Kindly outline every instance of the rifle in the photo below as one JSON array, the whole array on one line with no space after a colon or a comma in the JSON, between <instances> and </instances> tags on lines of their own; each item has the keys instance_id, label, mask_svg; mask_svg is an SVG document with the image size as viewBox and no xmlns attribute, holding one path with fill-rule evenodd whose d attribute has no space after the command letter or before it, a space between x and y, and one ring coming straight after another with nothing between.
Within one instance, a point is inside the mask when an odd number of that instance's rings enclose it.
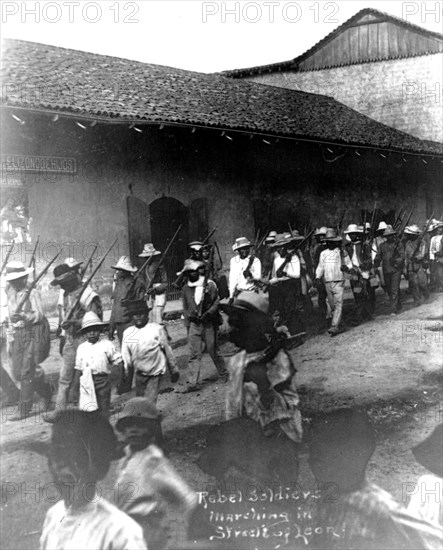
<instances>
[{"instance_id":1,"label":"rifle","mask_svg":"<svg viewBox=\"0 0 443 550\"><path fill-rule=\"evenodd\" d=\"M336 226L337 232L338 233L340 233L341 232L342 224L343 223L346 212L346 210L345 208L340 219Z\"/></svg>"},{"instance_id":2,"label":"rifle","mask_svg":"<svg viewBox=\"0 0 443 550\"><path fill-rule=\"evenodd\" d=\"M12 243L9 248L8 252L7 252L1 267L0 275L2 274L6 266L14 248L14 243Z\"/></svg>"},{"instance_id":3,"label":"rifle","mask_svg":"<svg viewBox=\"0 0 443 550\"><path fill-rule=\"evenodd\" d=\"M147 258L142 265L136 272L133 277L130 288L129 288L125 298L121 299L121 303L124 307L125 306L129 300L133 299L133 292L137 281L140 276L141 276L148 265L154 257L154 255L148 257Z\"/></svg>"},{"instance_id":4,"label":"rifle","mask_svg":"<svg viewBox=\"0 0 443 550\"><path fill-rule=\"evenodd\" d=\"M167 255L172 245L179 233L182 227L182 224L180 224L172 238L169 243L166 249L163 253L148 284L146 288L146 293L148 293L151 288L151 287L154 282L155 278Z\"/></svg>"},{"instance_id":5,"label":"rifle","mask_svg":"<svg viewBox=\"0 0 443 550\"><path fill-rule=\"evenodd\" d=\"M396 229L401 225L404 214L405 216L406 211L407 210L403 207L402 206L397 217L395 221L394 220L393 228Z\"/></svg>"},{"instance_id":6,"label":"rifle","mask_svg":"<svg viewBox=\"0 0 443 550\"><path fill-rule=\"evenodd\" d=\"M43 270L25 290L25 292L23 296L18 303L15 309L14 313L15 315L19 314L25 303L28 299L31 292L46 273L50 267L60 255L61 251L56 254L56 255L46 266Z\"/></svg>"},{"instance_id":7,"label":"rifle","mask_svg":"<svg viewBox=\"0 0 443 550\"><path fill-rule=\"evenodd\" d=\"M62 324L68 322L72 317L81 300L81 298L89 284L97 272L112 249L118 241L118 236L108 249L102 258L94 269L91 274L83 284L81 290L76 299L73 305L66 315L64 320Z\"/></svg>"},{"instance_id":8,"label":"rifle","mask_svg":"<svg viewBox=\"0 0 443 550\"><path fill-rule=\"evenodd\" d=\"M264 232L264 235L260 241L259 242L260 231L260 229L257 233L256 238L254 245L254 251L251 255L249 259L248 264L246 268L243 272L244 277L247 278L252 278L252 274L250 270L256 257L256 254L258 251L262 246L265 240L267 235L267 231Z\"/></svg>"},{"instance_id":9,"label":"rifle","mask_svg":"<svg viewBox=\"0 0 443 550\"><path fill-rule=\"evenodd\" d=\"M207 261L203 285L203 291L201 300L197 308L197 316L200 320L201 319L203 312L203 304L206 291L207 290L210 273L211 267L212 261L213 263L214 248L215 247L211 246L210 255Z\"/></svg>"},{"instance_id":10,"label":"rifle","mask_svg":"<svg viewBox=\"0 0 443 550\"><path fill-rule=\"evenodd\" d=\"M217 226L212 229L212 231L210 231L206 237L202 242L203 245L205 245L217 230L220 224L217 225Z\"/></svg>"},{"instance_id":11,"label":"rifle","mask_svg":"<svg viewBox=\"0 0 443 550\"><path fill-rule=\"evenodd\" d=\"M372 240L374 239L375 233L376 212L376 208L377 204L375 200L374 205L374 207L371 218L370 227L370 233L371 247L372 245Z\"/></svg>"},{"instance_id":12,"label":"rifle","mask_svg":"<svg viewBox=\"0 0 443 550\"><path fill-rule=\"evenodd\" d=\"M433 212L429 218L424 230L422 232L415 243L415 246L413 254L411 256L411 261L413 261L418 253L422 242L423 242L425 236L429 228L432 223L432 219L434 214Z\"/></svg>"},{"instance_id":13,"label":"rifle","mask_svg":"<svg viewBox=\"0 0 443 550\"><path fill-rule=\"evenodd\" d=\"M87 270L92 263L92 260L95 253L97 249L98 245L97 243L94 247L92 252L87 262L81 272L81 279L86 274Z\"/></svg>"},{"instance_id":14,"label":"rifle","mask_svg":"<svg viewBox=\"0 0 443 550\"><path fill-rule=\"evenodd\" d=\"M397 233L395 239L395 245L393 251L393 255L395 254L397 250L403 236L403 234L409 222L412 217L414 210L414 208L412 208L409 214L406 219L406 210L403 216L403 220L401 221L400 225L397 230Z\"/></svg>"},{"instance_id":15,"label":"rifle","mask_svg":"<svg viewBox=\"0 0 443 550\"><path fill-rule=\"evenodd\" d=\"M32 256L29 265L29 267L34 267L34 281L36 277L35 269L36 265L36 255L39 242L40 236L38 236L36 241Z\"/></svg>"}]
</instances>

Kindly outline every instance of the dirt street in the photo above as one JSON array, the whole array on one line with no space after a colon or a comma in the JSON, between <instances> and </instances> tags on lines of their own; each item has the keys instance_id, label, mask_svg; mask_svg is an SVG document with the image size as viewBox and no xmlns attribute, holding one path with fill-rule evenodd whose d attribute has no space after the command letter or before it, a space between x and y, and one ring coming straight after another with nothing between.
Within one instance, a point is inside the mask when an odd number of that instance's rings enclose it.
<instances>
[{"instance_id":1,"label":"dirt street","mask_svg":"<svg viewBox=\"0 0 443 550\"><path fill-rule=\"evenodd\" d=\"M306 343L291 352L298 370L297 378L303 417L307 427L312 414L345 406L362 406L370 415L377 430L378 446L369 466L369 479L392 493L397 500L405 502L407 485L426 471L414 461L410 448L424 438L442 419L442 294L433 295L430 303L414 309L408 304L403 313L396 317L380 315L373 321L354 327L332 339L325 333L311 334ZM52 430L39 413L24 422L8 422L7 418L11 411L3 406L1 427L2 433L1 468L2 484L2 547L13 549L38 549L38 541L46 510L53 504L56 494L52 486L44 452ZM182 393L186 376L186 348L182 345L174 349L180 363L181 381L173 388L168 382L159 398L159 407L163 416L163 428L172 461L195 490L200 490L210 480L194 463L205 445L205 437L208 427L224 420L224 384L209 379L217 374L206 355L203 376L205 383L201 392ZM308 486L314 482L306 463L306 450L301 455L300 485ZM102 485L103 495L113 501L115 466ZM60 359L55 341L51 356L44 365L48 372L56 373ZM175 341L184 335L179 321L169 325L171 335ZM113 422L118 417L119 405L128 395L114 398ZM172 539L180 539L183 526L176 519ZM221 348L225 355L233 354L233 346L226 342Z\"/></svg>"}]
</instances>

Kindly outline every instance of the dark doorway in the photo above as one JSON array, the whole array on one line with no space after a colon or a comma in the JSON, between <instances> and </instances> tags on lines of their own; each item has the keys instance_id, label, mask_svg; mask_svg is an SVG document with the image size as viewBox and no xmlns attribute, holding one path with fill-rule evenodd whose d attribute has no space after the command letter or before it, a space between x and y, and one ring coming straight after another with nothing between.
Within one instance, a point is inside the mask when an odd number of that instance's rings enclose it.
<instances>
[{"instance_id":1,"label":"dark doorway","mask_svg":"<svg viewBox=\"0 0 443 550\"><path fill-rule=\"evenodd\" d=\"M171 300L179 299L181 293L173 288L171 284L175 281L177 272L182 269L184 261L187 256L187 244L189 240L189 215L188 208L179 201L170 197L163 197L156 200L149 205L150 215L152 242L157 250L164 252L178 227L182 225L180 232L167 256L165 264L168 277L168 299Z\"/></svg>"}]
</instances>

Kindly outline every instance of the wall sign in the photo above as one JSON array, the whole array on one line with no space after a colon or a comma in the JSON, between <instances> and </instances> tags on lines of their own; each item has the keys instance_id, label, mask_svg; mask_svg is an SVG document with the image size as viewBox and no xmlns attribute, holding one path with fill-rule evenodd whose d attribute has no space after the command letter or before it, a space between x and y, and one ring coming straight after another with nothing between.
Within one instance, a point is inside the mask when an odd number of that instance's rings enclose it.
<instances>
[{"instance_id":1,"label":"wall sign","mask_svg":"<svg viewBox=\"0 0 443 550\"><path fill-rule=\"evenodd\" d=\"M73 174L77 172L77 162L75 158L65 157L42 156L22 155L2 155L1 159L2 167L2 172L22 171L29 172L51 172L61 174Z\"/></svg>"}]
</instances>

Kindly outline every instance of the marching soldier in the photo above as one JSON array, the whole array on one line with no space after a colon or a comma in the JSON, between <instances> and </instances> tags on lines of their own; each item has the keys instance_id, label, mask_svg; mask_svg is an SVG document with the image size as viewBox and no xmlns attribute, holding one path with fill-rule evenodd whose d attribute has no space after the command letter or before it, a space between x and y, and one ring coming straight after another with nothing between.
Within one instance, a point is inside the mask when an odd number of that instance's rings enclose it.
<instances>
[{"instance_id":1,"label":"marching soldier","mask_svg":"<svg viewBox=\"0 0 443 550\"><path fill-rule=\"evenodd\" d=\"M374 261L374 265L377 269L381 266L386 287L390 302L390 314L394 316L398 314L401 310L400 291L400 285L401 277L404 265L404 252L402 244L395 241L396 232L391 226L387 226L384 232L384 237L386 240L379 244L377 252Z\"/></svg>"},{"instance_id":2,"label":"marching soldier","mask_svg":"<svg viewBox=\"0 0 443 550\"><path fill-rule=\"evenodd\" d=\"M126 256L121 256L116 265L111 266L115 271L114 285L112 299L112 305L109 330L109 337L112 341L115 331L121 347L122 341L123 333L131 323L131 319L127 311L127 302L133 300L139 300L144 298L145 290L143 282L139 279L135 280L133 275L138 270L132 266L130 259Z\"/></svg>"},{"instance_id":3,"label":"marching soldier","mask_svg":"<svg viewBox=\"0 0 443 550\"><path fill-rule=\"evenodd\" d=\"M332 312L332 319L331 326L328 331L331 336L335 336L341 332L341 323L343 306L345 279L344 272L353 272L353 265L347 252L341 248L342 238L332 229L329 228L325 236L325 241L327 248L320 253L319 263L316 270L316 281L320 280L324 282L330 307Z\"/></svg>"},{"instance_id":4,"label":"marching soldier","mask_svg":"<svg viewBox=\"0 0 443 550\"><path fill-rule=\"evenodd\" d=\"M443 288L443 256L442 252L443 232L443 222L439 221L434 225L430 245L430 262L431 280L432 290L434 291L441 292Z\"/></svg>"},{"instance_id":5,"label":"marching soldier","mask_svg":"<svg viewBox=\"0 0 443 550\"><path fill-rule=\"evenodd\" d=\"M102 307L100 298L89 285L84 291L78 276L64 263L54 268L54 278L50 285L55 286L60 286L63 291L63 305L60 312L61 329L65 331L66 341L62 351L63 361L60 372L58 388L56 399L56 410L51 414L45 416L44 420L51 423L56 422L62 410L66 409L69 391L74 382L75 370L74 371L76 351L81 341L79 333L84 314L88 311L93 311L102 321ZM77 301L81 293L81 298L70 320L66 320L66 316ZM73 387L74 401L78 401L78 387Z\"/></svg>"},{"instance_id":6,"label":"marching soldier","mask_svg":"<svg viewBox=\"0 0 443 550\"><path fill-rule=\"evenodd\" d=\"M163 314L166 304L166 294L168 282L166 270L163 265L159 265L161 252L156 250L152 243L146 243L143 250L138 256L141 258L152 258L145 269L145 284L147 289L147 294L146 298L148 306L150 310L150 321L159 324L163 324Z\"/></svg>"},{"instance_id":7,"label":"marching soldier","mask_svg":"<svg viewBox=\"0 0 443 550\"><path fill-rule=\"evenodd\" d=\"M182 272L188 279L182 290L183 312L185 325L188 332L190 383L190 390L198 387L201 365L203 343L205 343L207 351L211 357L220 376L226 378L226 369L224 360L218 349L217 340L217 335L220 317L219 312L219 299L217 287L214 282L205 276L201 276L200 269L205 266L202 261L186 260Z\"/></svg>"},{"instance_id":8,"label":"marching soldier","mask_svg":"<svg viewBox=\"0 0 443 550\"><path fill-rule=\"evenodd\" d=\"M232 258L230 262L229 283L230 300L234 299L237 294L242 291L255 291L257 288L255 281L261 279L262 273L261 263L258 258L250 254L252 245L250 241L244 237L237 238L232 248L234 252L238 252L238 255Z\"/></svg>"},{"instance_id":9,"label":"marching soldier","mask_svg":"<svg viewBox=\"0 0 443 550\"><path fill-rule=\"evenodd\" d=\"M27 287L28 275L33 272L33 268L27 268L20 262L12 262L6 265L6 274L5 279L8 284L6 290L8 313L6 336L7 342L8 359L12 376L20 383L19 406L17 413L10 418L10 420L24 420L30 414L33 404L33 395L36 390L45 400L45 405L48 409L51 399L51 389L49 384L44 381L44 373L42 369L36 375L39 359L39 347L46 342L39 342L38 336L43 337L43 332L38 330L45 320L41 304L40 296L36 289L31 290L19 312L17 312L17 307L29 291ZM49 353L49 340L47 348L46 358Z\"/></svg>"},{"instance_id":10,"label":"marching soldier","mask_svg":"<svg viewBox=\"0 0 443 550\"><path fill-rule=\"evenodd\" d=\"M321 252L327 248L325 241L325 237L327 232L327 227L323 226L314 231L315 242L311 248L311 253L313 272L315 272L318 266ZM319 279L316 283L316 287L318 294L318 306L324 317L328 321L330 321L332 317L331 309L327 300L327 295L325 286L323 281Z\"/></svg>"},{"instance_id":11,"label":"marching soldier","mask_svg":"<svg viewBox=\"0 0 443 550\"><path fill-rule=\"evenodd\" d=\"M424 240L420 238L422 233L417 225L414 224L405 228L404 234L406 238L405 251L405 274L409 284L409 288L412 294L414 302L414 306L417 307L423 303L429 296L429 291L427 283L427 278L423 264L426 262L426 244Z\"/></svg>"},{"instance_id":12,"label":"marching soldier","mask_svg":"<svg viewBox=\"0 0 443 550\"><path fill-rule=\"evenodd\" d=\"M351 277L351 287L357 308L357 315L360 322L366 319L371 320L375 309L370 288L370 283L372 263L371 252L370 247L363 240L364 228L351 223L344 232L351 240L345 246L346 251L351 259L354 273Z\"/></svg>"}]
</instances>

